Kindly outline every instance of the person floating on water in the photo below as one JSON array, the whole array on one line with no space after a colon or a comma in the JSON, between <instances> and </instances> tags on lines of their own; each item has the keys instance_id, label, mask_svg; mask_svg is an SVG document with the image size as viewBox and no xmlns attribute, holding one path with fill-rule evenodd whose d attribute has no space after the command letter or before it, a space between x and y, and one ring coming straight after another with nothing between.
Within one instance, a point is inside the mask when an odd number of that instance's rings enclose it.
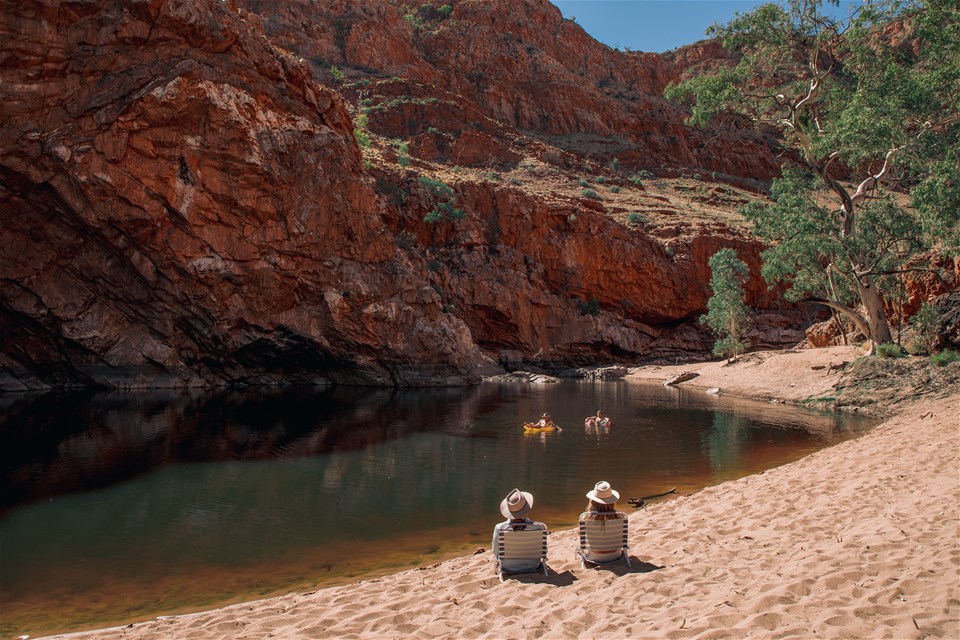
<instances>
[{"instance_id":1,"label":"person floating on water","mask_svg":"<svg viewBox=\"0 0 960 640\"><path fill-rule=\"evenodd\" d=\"M590 416L585 419L584 423L586 428L607 428L611 426L611 422L610 418L604 416L602 410L598 410L596 416Z\"/></svg>"},{"instance_id":2,"label":"person floating on water","mask_svg":"<svg viewBox=\"0 0 960 640\"><path fill-rule=\"evenodd\" d=\"M536 431L563 431L560 427L554 423L549 413L545 412L537 423L525 423L524 428L529 431L531 430Z\"/></svg>"}]
</instances>

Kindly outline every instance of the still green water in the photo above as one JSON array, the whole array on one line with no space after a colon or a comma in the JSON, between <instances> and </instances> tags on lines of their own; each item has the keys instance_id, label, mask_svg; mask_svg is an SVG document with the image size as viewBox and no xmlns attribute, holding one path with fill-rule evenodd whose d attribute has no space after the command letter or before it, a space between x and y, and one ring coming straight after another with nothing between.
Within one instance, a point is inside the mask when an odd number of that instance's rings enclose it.
<instances>
[{"instance_id":1,"label":"still green water","mask_svg":"<svg viewBox=\"0 0 960 640\"><path fill-rule=\"evenodd\" d=\"M783 464L862 432L869 424L861 419L628 382L566 382L555 386L485 384L471 389L410 390L330 389L83 394L0 397L0 436L4 441L0 526L0 635L17 637L123 623L293 590L306 590L433 562L489 545L490 528L499 521L498 502L515 486L535 495L533 516L555 529L572 526L586 502L584 495L599 479L610 481L625 500L677 487L683 493ZM548 410L564 431L525 436L520 426ZM601 407L614 421L610 430L587 432L582 421Z\"/></svg>"}]
</instances>

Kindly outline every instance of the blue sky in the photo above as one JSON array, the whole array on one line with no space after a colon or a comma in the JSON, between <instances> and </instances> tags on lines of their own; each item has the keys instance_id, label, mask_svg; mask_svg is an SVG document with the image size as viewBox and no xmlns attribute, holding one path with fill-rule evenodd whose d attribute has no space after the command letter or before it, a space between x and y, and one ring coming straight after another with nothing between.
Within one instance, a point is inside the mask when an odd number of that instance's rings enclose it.
<instances>
[{"instance_id":1,"label":"blue sky","mask_svg":"<svg viewBox=\"0 0 960 640\"><path fill-rule=\"evenodd\" d=\"M707 27L716 22L725 23L738 12L746 12L763 3L756 0L552 0L566 18L575 17L577 23L595 39L612 47L659 53L701 40ZM853 0L841 0L841 10L844 16Z\"/></svg>"}]
</instances>

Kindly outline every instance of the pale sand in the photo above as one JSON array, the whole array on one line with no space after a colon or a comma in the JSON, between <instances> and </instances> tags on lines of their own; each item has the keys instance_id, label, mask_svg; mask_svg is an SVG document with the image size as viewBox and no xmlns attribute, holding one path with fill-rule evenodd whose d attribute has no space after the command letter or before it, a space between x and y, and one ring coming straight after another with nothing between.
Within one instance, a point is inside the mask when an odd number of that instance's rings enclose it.
<instances>
[{"instance_id":1,"label":"pale sand","mask_svg":"<svg viewBox=\"0 0 960 640\"><path fill-rule=\"evenodd\" d=\"M898 414L861 437L818 452L786 466L651 505L631 516L630 547L634 568L581 569L574 559L575 534L572 530L554 532L549 538L551 577L525 576L499 584L489 552L351 585L286 596L106 630L75 634L70 638L528 638L960 638L960 390L953 389L948 397L928 398L898 407ZM854 359L851 349L828 349L797 353L768 354L727 367L716 364L640 369L635 376L662 379L680 370L700 370L701 377L689 383L744 395L796 400L828 393L838 376L810 370L810 365Z\"/></svg>"}]
</instances>

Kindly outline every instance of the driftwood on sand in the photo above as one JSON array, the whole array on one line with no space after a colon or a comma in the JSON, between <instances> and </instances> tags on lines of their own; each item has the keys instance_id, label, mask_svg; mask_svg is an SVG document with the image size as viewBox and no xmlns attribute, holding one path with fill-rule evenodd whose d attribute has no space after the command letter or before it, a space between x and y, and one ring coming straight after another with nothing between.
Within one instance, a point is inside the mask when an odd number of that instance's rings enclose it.
<instances>
[{"instance_id":1,"label":"driftwood on sand","mask_svg":"<svg viewBox=\"0 0 960 640\"><path fill-rule=\"evenodd\" d=\"M627 500L628 503L632 505L637 509L641 509L646 505L646 501L666 496L675 493L677 487L673 487L668 491L652 495L639 498L632 498Z\"/></svg>"},{"instance_id":2,"label":"driftwood on sand","mask_svg":"<svg viewBox=\"0 0 960 640\"><path fill-rule=\"evenodd\" d=\"M687 371L675 375L663 382L663 386L673 386L693 379L699 376L698 372Z\"/></svg>"}]
</instances>

